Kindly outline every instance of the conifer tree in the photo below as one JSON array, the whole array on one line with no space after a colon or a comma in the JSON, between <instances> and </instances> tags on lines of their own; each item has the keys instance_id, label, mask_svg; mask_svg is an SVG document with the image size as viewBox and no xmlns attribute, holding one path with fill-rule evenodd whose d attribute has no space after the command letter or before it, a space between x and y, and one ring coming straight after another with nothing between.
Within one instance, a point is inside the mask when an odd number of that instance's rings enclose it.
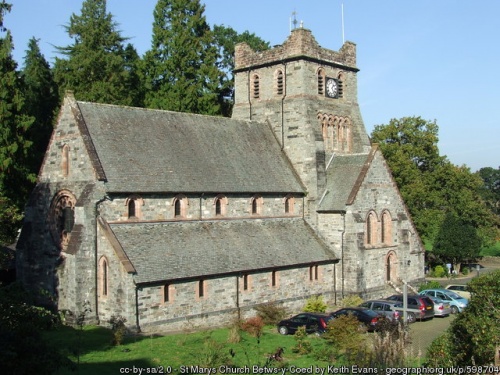
<instances>
[{"instance_id":1,"label":"conifer tree","mask_svg":"<svg viewBox=\"0 0 500 375\"><path fill-rule=\"evenodd\" d=\"M72 45L57 48L62 54L67 56L67 60L56 58L55 69L55 77L61 93L67 90L72 90L78 100L115 104L130 105L135 104L128 93L130 78L129 71L126 67L125 54L123 44L126 39L121 36L111 13L106 13L106 0L84 0L80 15L73 14L70 19L70 23L66 27L67 32L74 41Z\"/></svg>"},{"instance_id":2,"label":"conifer tree","mask_svg":"<svg viewBox=\"0 0 500 375\"><path fill-rule=\"evenodd\" d=\"M220 72L216 66L217 56L217 50L214 45L211 30L204 17L204 8L198 0L159 0L154 11L152 47L144 56L143 76L145 81L146 93L145 103L146 107L185 112L215 115L220 113L220 106L218 102L218 86L220 79Z\"/></svg>"},{"instance_id":3,"label":"conifer tree","mask_svg":"<svg viewBox=\"0 0 500 375\"><path fill-rule=\"evenodd\" d=\"M25 101L26 112L35 119L33 126L29 129L27 137L33 142L33 148L30 154L30 163L29 167L31 172L38 173L44 155L52 132L54 119L59 103L58 90L51 70L49 64L41 53L37 39L32 38L29 42L24 61L24 67L22 73L23 82L24 84L23 89Z\"/></svg>"},{"instance_id":4,"label":"conifer tree","mask_svg":"<svg viewBox=\"0 0 500 375\"><path fill-rule=\"evenodd\" d=\"M26 165L26 161L31 142L26 139L26 133L32 124L33 119L25 114L20 80L17 70L17 65L12 56L13 44L10 32L3 27L3 15L11 9L11 5L2 0L0 4L0 129L0 243L9 243L15 238L16 230L20 224L22 208L26 201L27 197L33 186L35 176L30 174Z\"/></svg>"},{"instance_id":5,"label":"conifer tree","mask_svg":"<svg viewBox=\"0 0 500 375\"><path fill-rule=\"evenodd\" d=\"M217 65L221 73L221 78L218 91L218 96L221 107L222 115L227 117L231 117L234 100L234 61L235 45L244 42L250 46L254 51L258 52L266 50L270 48L270 44L258 37L254 34L247 31L240 34L230 27L222 25L215 25L213 31L215 43L219 51L219 56Z\"/></svg>"}]
</instances>

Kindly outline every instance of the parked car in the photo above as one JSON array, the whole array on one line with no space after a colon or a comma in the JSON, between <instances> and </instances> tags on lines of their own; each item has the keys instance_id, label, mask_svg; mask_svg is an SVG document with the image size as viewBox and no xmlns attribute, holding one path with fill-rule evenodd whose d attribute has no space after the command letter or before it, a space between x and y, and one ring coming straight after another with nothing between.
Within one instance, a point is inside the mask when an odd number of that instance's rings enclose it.
<instances>
[{"instance_id":1,"label":"parked car","mask_svg":"<svg viewBox=\"0 0 500 375\"><path fill-rule=\"evenodd\" d=\"M448 301L444 301L441 299L437 297L429 296L434 303L434 316L445 317L449 316L452 312L451 306L450 305Z\"/></svg>"},{"instance_id":2,"label":"parked car","mask_svg":"<svg viewBox=\"0 0 500 375\"><path fill-rule=\"evenodd\" d=\"M462 311L468 304L468 300L462 297L456 293L450 290L437 288L439 289L428 289L424 290L419 293L420 295L433 296L449 302L452 310L452 315Z\"/></svg>"},{"instance_id":3,"label":"parked car","mask_svg":"<svg viewBox=\"0 0 500 375\"><path fill-rule=\"evenodd\" d=\"M402 317L400 312L393 307L399 303L395 301L381 300L369 300L359 305L359 307L366 308L372 310L378 314L385 317L391 321L395 322L399 321Z\"/></svg>"},{"instance_id":4,"label":"parked car","mask_svg":"<svg viewBox=\"0 0 500 375\"><path fill-rule=\"evenodd\" d=\"M452 284L445 286L445 289L450 290L451 290L456 293L465 298L468 300L470 299L471 295L467 288L467 285L463 285Z\"/></svg>"},{"instance_id":5,"label":"parked car","mask_svg":"<svg viewBox=\"0 0 500 375\"><path fill-rule=\"evenodd\" d=\"M294 334L299 327L305 326L307 333L323 333L327 326L328 321L332 319L330 315L326 314L314 313L302 313L292 317L288 319L283 320L278 323L277 328L279 333L285 335L290 334Z\"/></svg>"},{"instance_id":6,"label":"parked car","mask_svg":"<svg viewBox=\"0 0 500 375\"><path fill-rule=\"evenodd\" d=\"M432 319L434 316L434 303L429 297L417 294L415 295L409 294L407 297L407 319L409 323L413 323L417 320L421 320ZM394 306L398 311L403 312L403 294L396 294L387 298L388 300L397 301L401 304Z\"/></svg>"},{"instance_id":7,"label":"parked car","mask_svg":"<svg viewBox=\"0 0 500 375\"><path fill-rule=\"evenodd\" d=\"M343 308L332 313L329 315L334 319L343 316L348 315L352 315L357 318L359 322L366 326L367 330L371 332L375 330L380 317L377 313L372 310L366 308L360 307L346 307L348 308Z\"/></svg>"}]
</instances>

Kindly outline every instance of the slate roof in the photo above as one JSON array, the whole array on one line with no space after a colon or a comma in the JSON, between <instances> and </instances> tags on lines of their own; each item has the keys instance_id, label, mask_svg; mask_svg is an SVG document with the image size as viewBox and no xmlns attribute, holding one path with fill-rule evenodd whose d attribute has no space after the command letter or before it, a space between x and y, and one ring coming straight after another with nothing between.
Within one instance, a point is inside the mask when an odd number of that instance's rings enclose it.
<instances>
[{"instance_id":1,"label":"slate roof","mask_svg":"<svg viewBox=\"0 0 500 375\"><path fill-rule=\"evenodd\" d=\"M273 193L278 192L303 193L305 189L298 179L267 124L216 117L166 111L82 102L77 102L80 113L95 150L95 160L99 161L107 181L106 186L108 192L181 192L185 193L194 192L248 192Z\"/></svg>"},{"instance_id":2,"label":"slate roof","mask_svg":"<svg viewBox=\"0 0 500 375\"><path fill-rule=\"evenodd\" d=\"M356 193L357 185L358 180L363 177L362 172L371 154L352 154L350 155L336 155L332 161L326 173L327 185L327 191L317 210L320 211L344 211L351 195Z\"/></svg>"},{"instance_id":3,"label":"slate roof","mask_svg":"<svg viewBox=\"0 0 500 375\"><path fill-rule=\"evenodd\" d=\"M302 218L289 218L271 219L262 219L145 223L109 223L110 227L136 271L134 277L137 284L180 279L185 279L227 274L249 271L288 267L316 263L333 263L338 260L335 256Z\"/></svg>"}]
</instances>

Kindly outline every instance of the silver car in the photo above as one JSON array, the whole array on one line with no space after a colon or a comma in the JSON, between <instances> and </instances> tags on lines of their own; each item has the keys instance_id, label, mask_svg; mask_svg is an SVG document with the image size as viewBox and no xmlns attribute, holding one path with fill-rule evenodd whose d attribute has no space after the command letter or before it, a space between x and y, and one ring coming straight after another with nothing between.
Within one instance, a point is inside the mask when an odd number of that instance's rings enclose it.
<instances>
[{"instance_id":1,"label":"silver car","mask_svg":"<svg viewBox=\"0 0 500 375\"><path fill-rule=\"evenodd\" d=\"M452 312L452 310L449 302L441 299L439 297L429 296L429 298L431 298L434 303L434 316L445 317L449 316Z\"/></svg>"},{"instance_id":2,"label":"silver car","mask_svg":"<svg viewBox=\"0 0 500 375\"><path fill-rule=\"evenodd\" d=\"M369 300L359 305L359 307L366 308L372 310L378 314L387 317L391 321L395 322L401 319L402 317L401 313L393 308L396 305L400 303L395 301L379 300Z\"/></svg>"}]
</instances>

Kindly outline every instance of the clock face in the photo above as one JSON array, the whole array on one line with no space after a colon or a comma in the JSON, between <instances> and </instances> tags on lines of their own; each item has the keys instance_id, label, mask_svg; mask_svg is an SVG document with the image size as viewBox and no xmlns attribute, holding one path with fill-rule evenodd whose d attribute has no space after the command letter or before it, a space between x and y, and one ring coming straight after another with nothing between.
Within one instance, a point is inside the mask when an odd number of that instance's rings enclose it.
<instances>
[{"instance_id":1,"label":"clock face","mask_svg":"<svg viewBox=\"0 0 500 375\"><path fill-rule=\"evenodd\" d=\"M333 78L327 78L326 83L326 95L331 98L336 98L338 94L338 86L337 81Z\"/></svg>"}]
</instances>

